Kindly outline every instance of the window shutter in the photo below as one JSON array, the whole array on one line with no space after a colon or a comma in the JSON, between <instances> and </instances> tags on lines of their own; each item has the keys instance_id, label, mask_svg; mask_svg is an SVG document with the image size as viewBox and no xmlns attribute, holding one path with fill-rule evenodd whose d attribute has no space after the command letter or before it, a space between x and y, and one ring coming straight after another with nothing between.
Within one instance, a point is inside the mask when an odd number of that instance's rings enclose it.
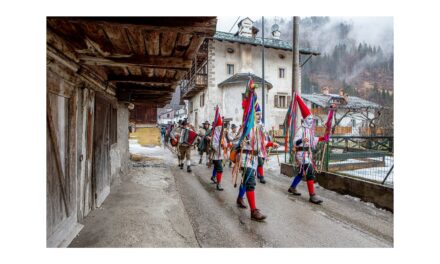
<instances>
[{"instance_id":1,"label":"window shutter","mask_svg":"<svg viewBox=\"0 0 440 264\"><path fill-rule=\"evenodd\" d=\"M286 107L287 109L290 105L291 100L291 96L287 96L287 103Z\"/></svg>"},{"instance_id":2,"label":"window shutter","mask_svg":"<svg viewBox=\"0 0 440 264\"><path fill-rule=\"evenodd\" d=\"M278 95L275 95L274 98L274 105L275 107L279 107L278 104Z\"/></svg>"}]
</instances>

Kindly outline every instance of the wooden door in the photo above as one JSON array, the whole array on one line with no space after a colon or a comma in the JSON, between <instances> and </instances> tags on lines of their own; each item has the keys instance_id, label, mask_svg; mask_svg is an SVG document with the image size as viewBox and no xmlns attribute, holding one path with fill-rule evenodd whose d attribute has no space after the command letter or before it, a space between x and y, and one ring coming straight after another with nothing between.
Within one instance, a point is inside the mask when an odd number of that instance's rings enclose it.
<instances>
[{"instance_id":1,"label":"wooden door","mask_svg":"<svg viewBox=\"0 0 440 264\"><path fill-rule=\"evenodd\" d=\"M110 191L110 125L110 112L111 106L108 101L96 94L95 101L94 125L93 140L93 190L95 197L95 207L99 207L108 195Z\"/></svg>"},{"instance_id":2,"label":"wooden door","mask_svg":"<svg viewBox=\"0 0 440 264\"><path fill-rule=\"evenodd\" d=\"M69 99L48 92L47 101L47 147L46 151L47 155L47 178L46 191L47 197L46 201L47 215L47 237L50 237L56 231L58 227L70 214L71 208L69 205L69 201L68 148L68 109Z\"/></svg>"},{"instance_id":3,"label":"wooden door","mask_svg":"<svg viewBox=\"0 0 440 264\"><path fill-rule=\"evenodd\" d=\"M80 102L80 119L79 134L81 138L79 147L78 182L79 197L78 200L78 219L83 219L93 208L93 196L94 198L92 187L92 171L93 149L93 134L94 112L94 91L86 88L81 90Z\"/></svg>"}]
</instances>

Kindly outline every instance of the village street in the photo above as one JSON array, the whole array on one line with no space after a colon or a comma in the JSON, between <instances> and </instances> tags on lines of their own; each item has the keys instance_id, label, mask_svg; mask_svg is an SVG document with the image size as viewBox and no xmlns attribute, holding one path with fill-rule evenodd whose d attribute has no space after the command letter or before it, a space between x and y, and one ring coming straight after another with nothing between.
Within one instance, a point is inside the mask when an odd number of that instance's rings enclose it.
<instances>
[{"instance_id":1,"label":"village street","mask_svg":"<svg viewBox=\"0 0 440 264\"><path fill-rule=\"evenodd\" d=\"M132 142L130 150L145 157L139 161L132 162L130 171L112 191L100 209L93 211L85 220L83 229L69 247L393 247L393 214L348 196L344 196L317 186L317 192L325 199L322 205L309 204L305 183L300 184L299 190L304 194L298 198L286 193L291 178L279 174L276 157L272 157L267 167L266 174L267 181L265 185L258 183L256 192L257 206L268 217L265 222L255 222L250 220L249 210L236 208L235 201L238 189L233 187L230 168L225 168L223 184L225 190L221 192L215 190L215 185L210 182L211 169L198 164L198 152L193 151L193 172L189 173L179 168L174 155L168 148L159 147L149 148L137 146L134 150Z\"/></svg>"}]
</instances>

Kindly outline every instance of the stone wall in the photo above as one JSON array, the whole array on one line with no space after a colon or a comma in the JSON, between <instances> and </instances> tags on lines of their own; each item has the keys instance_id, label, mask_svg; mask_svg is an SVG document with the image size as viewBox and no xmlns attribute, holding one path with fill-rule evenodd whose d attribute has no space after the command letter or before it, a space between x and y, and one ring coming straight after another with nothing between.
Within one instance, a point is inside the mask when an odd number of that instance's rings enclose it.
<instances>
[{"instance_id":1,"label":"stone wall","mask_svg":"<svg viewBox=\"0 0 440 264\"><path fill-rule=\"evenodd\" d=\"M329 190L335 191L344 195L348 195L360 198L363 201L372 203L376 206L393 212L393 188L357 178L326 172L323 172L316 175L316 180L320 186ZM282 163L281 166L281 174L292 177L298 174L293 165Z\"/></svg>"}]
</instances>

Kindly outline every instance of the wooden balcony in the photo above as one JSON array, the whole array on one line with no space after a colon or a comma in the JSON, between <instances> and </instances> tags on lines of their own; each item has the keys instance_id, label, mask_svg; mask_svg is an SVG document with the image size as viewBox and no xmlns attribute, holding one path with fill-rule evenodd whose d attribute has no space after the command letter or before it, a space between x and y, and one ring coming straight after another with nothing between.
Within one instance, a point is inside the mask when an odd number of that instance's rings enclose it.
<instances>
[{"instance_id":1,"label":"wooden balcony","mask_svg":"<svg viewBox=\"0 0 440 264\"><path fill-rule=\"evenodd\" d=\"M199 92L207 88L208 78L207 74L196 74L193 79L189 81L186 85L182 87L181 93L182 99L187 100L191 98Z\"/></svg>"},{"instance_id":2,"label":"wooden balcony","mask_svg":"<svg viewBox=\"0 0 440 264\"><path fill-rule=\"evenodd\" d=\"M321 115L326 115L328 114L326 110L326 109L320 107L318 108L313 108L312 107L311 112L314 116Z\"/></svg>"}]
</instances>

